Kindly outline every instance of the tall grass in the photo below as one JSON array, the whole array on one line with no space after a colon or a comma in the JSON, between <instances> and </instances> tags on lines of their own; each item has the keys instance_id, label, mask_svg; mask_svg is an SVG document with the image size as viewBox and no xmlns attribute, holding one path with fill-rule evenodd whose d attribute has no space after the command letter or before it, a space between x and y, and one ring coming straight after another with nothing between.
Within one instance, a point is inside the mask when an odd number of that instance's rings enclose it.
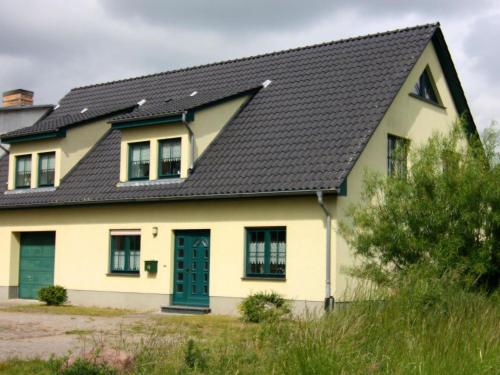
<instances>
[{"instance_id":1,"label":"tall grass","mask_svg":"<svg viewBox=\"0 0 500 375\"><path fill-rule=\"evenodd\" d=\"M216 339L200 337L187 343L166 346L158 345L147 345L140 350L149 360L143 363L139 353L138 373L173 373L300 374L498 374L500 367L500 299L498 293L490 296L465 291L441 284L413 280L392 296L385 296L384 301L355 302L320 319L310 318L288 321L277 321L249 330L247 334L220 336Z\"/></svg>"},{"instance_id":2,"label":"tall grass","mask_svg":"<svg viewBox=\"0 0 500 375\"><path fill-rule=\"evenodd\" d=\"M439 280L418 278L408 280L395 292L371 295L371 301L359 300L318 319L314 316L291 320L280 320L264 324L248 324L227 318L209 317L179 317L158 319L153 325L134 329L151 332L141 343L133 342L123 348L134 352L136 360L134 374L381 374L475 374L500 374L500 293L489 295L465 291ZM0 365L0 374L28 373L31 363L13 361ZM40 361L33 361L33 373L53 373Z\"/></svg>"},{"instance_id":3,"label":"tall grass","mask_svg":"<svg viewBox=\"0 0 500 375\"><path fill-rule=\"evenodd\" d=\"M266 357L269 368L277 373L322 374L492 374L500 368L500 313L498 297L487 297L464 293L445 296L445 300L428 302L407 299L411 294L398 296L383 302L356 302L351 306L317 321L307 321L282 327L266 327L269 332L264 343L268 349L276 348L274 358Z\"/></svg>"}]
</instances>

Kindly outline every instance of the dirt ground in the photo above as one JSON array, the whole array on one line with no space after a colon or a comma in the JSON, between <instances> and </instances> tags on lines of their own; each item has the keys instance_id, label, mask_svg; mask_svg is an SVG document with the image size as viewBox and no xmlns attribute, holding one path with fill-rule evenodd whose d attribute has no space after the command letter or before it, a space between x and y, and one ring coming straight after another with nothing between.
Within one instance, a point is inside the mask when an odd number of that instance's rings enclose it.
<instances>
[{"instance_id":1,"label":"dirt ground","mask_svg":"<svg viewBox=\"0 0 500 375\"><path fill-rule=\"evenodd\" d=\"M60 356L89 349L95 345L96 341L110 343L121 339L124 332L124 327L128 327L132 324L148 319L148 315L132 315L120 317L96 317L69 315L59 315L9 312L0 311L0 362L12 357L25 358L49 358L52 354Z\"/></svg>"}]
</instances>

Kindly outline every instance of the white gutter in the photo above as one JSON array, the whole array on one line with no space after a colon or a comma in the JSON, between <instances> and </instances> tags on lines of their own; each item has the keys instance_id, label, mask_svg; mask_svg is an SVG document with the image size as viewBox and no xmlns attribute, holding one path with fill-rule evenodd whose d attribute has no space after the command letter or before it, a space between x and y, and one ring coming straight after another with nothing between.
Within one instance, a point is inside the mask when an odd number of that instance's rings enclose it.
<instances>
[{"instance_id":1,"label":"white gutter","mask_svg":"<svg viewBox=\"0 0 500 375\"><path fill-rule=\"evenodd\" d=\"M190 165L188 169L188 176L192 173L194 165L195 151L195 146L194 142L195 142L194 134L192 130L189 125L189 123L187 120L187 111L182 112L182 122L188 130L190 138Z\"/></svg>"},{"instance_id":2,"label":"white gutter","mask_svg":"<svg viewBox=\"0 0 500 375\"><path fill-rule=\"evenodd\" d=\"M322 209L325 215L326 223L326 255L325 259L326 265L325 291L325 302L324 306L326 311L330 311L333 309L334 299L331 293L331 213L327 208L324 202L323 197L323 191L318 191L316 192L318 203Z\"/></svg>"}]
</instances>

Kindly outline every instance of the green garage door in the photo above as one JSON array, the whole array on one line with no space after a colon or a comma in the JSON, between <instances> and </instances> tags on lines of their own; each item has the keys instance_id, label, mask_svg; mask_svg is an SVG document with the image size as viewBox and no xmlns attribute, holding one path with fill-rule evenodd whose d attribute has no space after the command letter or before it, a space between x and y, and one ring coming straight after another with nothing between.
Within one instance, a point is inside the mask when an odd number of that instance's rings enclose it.
<instances>
[{"instance_id":1,"label":"green garage door","mask_svg":"<svg viewBox=\"0 0 500 375\"><path fill-rule=\"evenodd\" d=\"M19 280L19 298L30 299L36 299L38 290L42 287L53 285L54 273L55 232L35 232L31 233L21 233L20 265Z\"/></svg>"}]
</instances>

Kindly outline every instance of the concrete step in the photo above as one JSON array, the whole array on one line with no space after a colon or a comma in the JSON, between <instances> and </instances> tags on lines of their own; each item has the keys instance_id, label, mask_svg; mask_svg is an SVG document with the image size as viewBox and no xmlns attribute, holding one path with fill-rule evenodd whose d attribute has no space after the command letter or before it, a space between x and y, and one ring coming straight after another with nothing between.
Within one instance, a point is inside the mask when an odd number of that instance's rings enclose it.
<instances>
[{"instance_id":1,"label":"concrete step","mask_svg":"<svg viewBox=\"0 0 500 375\"><path fill-rule=\"evenodd\" d=\"M210 313L210 308L206 307L189 306L183 305L173 305L169 306L162 306L161 308L161 312L165 313L184 314L201 315Z\"/></svg>"}]
</instances>

